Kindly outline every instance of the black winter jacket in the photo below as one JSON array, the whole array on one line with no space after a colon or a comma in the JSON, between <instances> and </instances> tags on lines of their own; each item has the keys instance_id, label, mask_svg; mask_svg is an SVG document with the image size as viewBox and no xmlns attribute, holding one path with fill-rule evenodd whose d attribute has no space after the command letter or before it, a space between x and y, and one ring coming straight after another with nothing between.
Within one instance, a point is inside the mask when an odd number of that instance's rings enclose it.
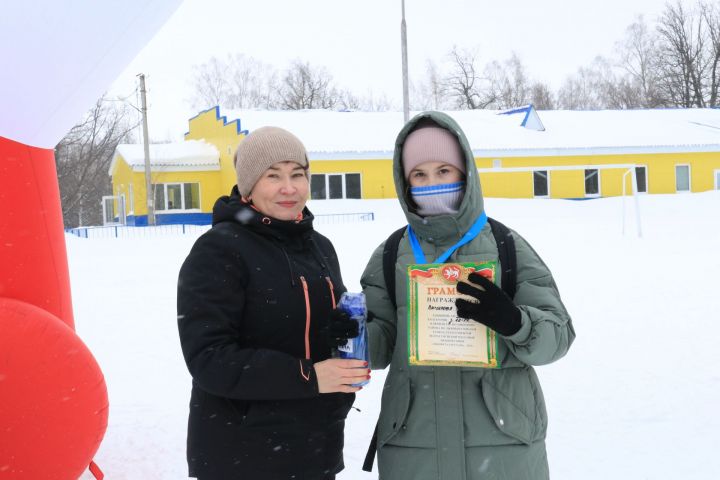
<instances>
[{"instance_id":1,"label":"black winter jacket","mask_svg":"<svg viewBox=\"0 0 720 480\"><path fill-rule=\"evenodd\" d=\"M193 378L189 417L187 455L190 476L202 479L320 479L343 470L342 456L344 420L354 400L354 394L319 394L312 363L328 359L332 353L317 328L327 319L344 288L335 251L329 240L312 229L312 213L305 209L303 220L298 222L269 219L242 202L234 188L232 196L221 197L214 206L212 229L198 239L180 270L178 286L178 324L184 359Z\"/></svg>"}]
</instances>

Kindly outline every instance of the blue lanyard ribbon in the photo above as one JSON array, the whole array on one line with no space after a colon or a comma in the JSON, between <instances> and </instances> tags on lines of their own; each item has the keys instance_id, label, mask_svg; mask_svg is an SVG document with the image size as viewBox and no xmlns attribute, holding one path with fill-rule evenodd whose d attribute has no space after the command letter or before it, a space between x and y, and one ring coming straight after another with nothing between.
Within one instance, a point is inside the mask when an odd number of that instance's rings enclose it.
<instances>
[{"instance_id":1,"label":"blue lanyard ribbon","mask_svg":"<svg viewBox=\"0 0 720 480\"><path fill-rule=\"evenodd\" d=\"M440 255L434 263L444 263L457 249L473 240L481 231L487 222L487 214L483 211L482 213L470 228L456 244L450 247L447 251ZM424 264L428 263L417 238L411 226L409 224L407 228L408 235L415 259L417 264Z\"/></svg>"}]
</instances>

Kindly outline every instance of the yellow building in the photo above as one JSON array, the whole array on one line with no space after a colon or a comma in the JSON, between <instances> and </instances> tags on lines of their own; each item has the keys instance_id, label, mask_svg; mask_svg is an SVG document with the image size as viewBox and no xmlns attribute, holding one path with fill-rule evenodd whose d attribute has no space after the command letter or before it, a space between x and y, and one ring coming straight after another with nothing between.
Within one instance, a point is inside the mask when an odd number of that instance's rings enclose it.
<instances>
[{"instance_id":1,"label":"yellow building","mask_svg":"<svg viewBox=\"0 0 720 480\"><path fill-rule=\"evenodd\" d=\"M175 143L150 145L150 169L156 219L156 224L210 224L212 207L216 199L226 191L220 177L221 168L218 149L213 145L201 140L194 140ZM113 208L104 206L106 222L114 222L139 226L148 224L144 153L143 144L120 144L116 150L108 172L112 178L113 196L109 198Z\"/></svg>"},{"instance_id":2,"label":"yellow building","mask_svg":"<svg viewBox=\"0 0 720 480\"><path fill-rule=\"evenodd\" d=\"M622 195L623 191L655 194L666 193L697 192L720 188L720 109L682 109L603 111L536 111L529 106L502 112L483 110L448 112L459 124L467 136L476 159L485 196L511 198L560 198L579 199ZM186 142L202 142L215 147L216 163L203 170L191 161L184 170L179 161L173 171L157 169L157 183L173 184L195 181L199 192L198 212L208 216L215 198L229 192L235 180L232 158L237 145L248 132L265 125L280 126L294 133L305 144L310 160L312 199L372 198L395 198L391 167L395 137L403 125L402 112L275 111L228 111L224 117L217 106L190 118ZM144 184L135 176L131 182L118 164L112 172L114 193L129 195L127 184L136 184L134 194L135 216L143 215Z\"/></svg>"}]
</instances>

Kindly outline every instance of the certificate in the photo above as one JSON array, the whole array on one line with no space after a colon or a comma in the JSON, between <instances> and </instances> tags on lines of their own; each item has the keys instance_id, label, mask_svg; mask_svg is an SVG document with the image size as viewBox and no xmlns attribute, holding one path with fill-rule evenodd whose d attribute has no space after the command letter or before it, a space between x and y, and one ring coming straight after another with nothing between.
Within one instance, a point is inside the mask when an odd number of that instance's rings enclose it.
<instances>
[{"instance_id":1,"label":"certificate","mask_svg":"<svg viewBox=\"0 0 720 480\"><path fill-rule=\"evenodd\" d=\"M496 332L473 320L458 318L455 301L459 297L466 297L457 292L457 282L461 280L467 282L469 273L477 272L495 282L497 263L492 261L480 263L416 264L409 265L407 273L408 291L408 331L409 365L449 366L458 366L488 368L498 368Z\"/></svg>"}]
</instances>

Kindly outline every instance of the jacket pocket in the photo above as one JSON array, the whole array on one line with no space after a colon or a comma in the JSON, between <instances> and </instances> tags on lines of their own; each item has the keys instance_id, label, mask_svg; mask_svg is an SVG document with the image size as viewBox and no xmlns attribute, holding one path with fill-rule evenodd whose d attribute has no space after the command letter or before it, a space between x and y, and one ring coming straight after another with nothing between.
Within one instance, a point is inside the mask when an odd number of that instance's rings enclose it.
<instances>
[{"instance_id":1,"label":"jacket pocket","mask_svg":"<svg viewBox=\"0 0 720 480\"><path fill-rule=\"evenodd\" d=\"M535 372L529 366L520 368L509 368L493 371L489 371L483 376L480 384L483 400L497 428L505 434L527 445L545 438L547 426L547 415L543 395Z\"/></svg>"},{"instance_id":2,"label":"jacket pocket","mask_svg":"<svg viewBox=\"0 0 720 480\"><path fill-rule=\"evenodd\" d=\"M381 413L378 425L378 447L381 447L395 437L405 424L410 405L410 383L407 377L391 379L386 383L382 398Z\"/></svg>"},{"instance_id":3,"label":"jacket pocket","mask_svg":"<svg viewBox=\"0 0 720 480\"><path fill-rule=\"evenodd\" d=\"M379 430L379 447L385 444L403 447L420 448L436 448L437 444L436 403L435 373L431 371L416 371L414 369L410 372L404 371L393 374L391 382L387 382L383 393L382 408Z\"/></svg>"}]
</instances>

